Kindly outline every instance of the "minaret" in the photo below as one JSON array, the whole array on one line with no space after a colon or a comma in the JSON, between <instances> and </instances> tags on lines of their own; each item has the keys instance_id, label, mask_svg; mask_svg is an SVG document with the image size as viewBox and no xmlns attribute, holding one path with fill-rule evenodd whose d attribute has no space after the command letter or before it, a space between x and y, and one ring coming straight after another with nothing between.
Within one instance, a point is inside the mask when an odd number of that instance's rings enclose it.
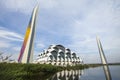
<instances>
[{"instance_id":1,"label":"minaret","mask_svg":"<svg viewBox=\"0 0 120 80\"><path fill-rule=\"evenodd\" d=\"M34 43L35 31L36 23L36 19L38 10L38 6L36 6L33 10L30 20L29 24L27 28L26 33L24 37L24 41L19 55L18 62L21 63L32 63L33 59Z\"/></svg>"},{"instance_id":2,"label":"minaret","mask_svg":"<svg viewBox=\"0 0 120 80\"><path fill-rule=\"evenodd\" d=\"M110 72L106 58L104 52L99 38L97 36L96 38L98 47L101 60L101 61L103 65L104 72L106 77L106 80L112 80Z\"/></svg>"}]
</instances>

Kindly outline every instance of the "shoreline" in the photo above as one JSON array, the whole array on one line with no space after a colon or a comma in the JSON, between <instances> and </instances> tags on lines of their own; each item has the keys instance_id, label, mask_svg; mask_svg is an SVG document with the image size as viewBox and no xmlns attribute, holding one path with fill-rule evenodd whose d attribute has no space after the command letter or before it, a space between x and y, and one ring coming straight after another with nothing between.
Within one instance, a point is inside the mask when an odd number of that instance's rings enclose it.
<instances>
[{"instance_id":1,"label":"shoreline","mask_svg":"<svg viewBox=\"0 0 120 80\"><path fill-rule=\"evenodd\" d=\"M79 70L91 68L102 66L104 65L98 64L86 64L82 65L70 66L62 67L64 66L56 66L48 64L26 64L10 63L0 63L0 78L3 80L17 80L15 79L19 80L17 79L22 80L44 80L48 78L52 75L56 73L57 72L64 70Z\"/></svg>"}]
</instances>

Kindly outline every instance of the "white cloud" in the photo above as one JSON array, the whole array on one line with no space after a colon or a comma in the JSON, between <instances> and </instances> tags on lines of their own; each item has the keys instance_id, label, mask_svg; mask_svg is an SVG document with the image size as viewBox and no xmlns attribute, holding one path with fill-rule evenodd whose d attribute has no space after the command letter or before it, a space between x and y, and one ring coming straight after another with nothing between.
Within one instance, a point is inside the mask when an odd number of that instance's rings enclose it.
<instances>
[{"instance_id":1,"label":"white cloud","mask_svg":"<svg viewBox=\"0 0 120 80\"><path fill-rule=\"evenodd\" d=\"M33 5L34 6L36 1L34 0L35 1L31 0L8 0L4 1L5 0L1 1L1 3L4 7L6 9L9 11L9 10L12 11L17 11L23 13L27 13L27 14L31 12L31 9L33 9Z\"/></svg>"},{"instance_id":2,"label":"white cloud","mask_svg":"<svg viewBox=\"0 0 120 80\"><path fill-rule=\"evenodd\" d=\"M80 57L83 59L84 63L101 63L99 53L98 54L94 53L90 54L80 54Z\"/></svg>"},{"instance_id":3,"label":"white cloud","mask_svg":"<svg viewBox=\"0 0 120 80\"><path fill-rule=\"evenodd\" d=\"M14 41L23 41L23 36L19 34L8 30L2 27L0 27L0 38L2 38Z\"/></svg>"},{"instance_id":4,"label":"white cloud","mask_svg":"<svg viewBox=\"0 0 120 80\"><path fill-rule=\"evenodd\" d=\"M109 51L109 53L105 54L108 62L114 62L112 63L116 62L120 62L120 53L116 51Z\"/></svg>"},{"instance_id":5,"label":"white cloud","mask_svg":"<svg viewBox=\"0 0 120 80\"><path fill-rule=\"evenodd\" d=\"M46 46L42 43L37 43L36 46L38 48L44 48Z\"/></svg>"},{"instance_id":6,"label":"white cloud","mask_svg":"<svg viewBox=\"0 0 120 80\"><path fill-rule=\"evenodd\" d=\"M118 59L117 55L120 55L120 37L118 29L120 29L120 25L119 20L120 22L120 16L116 14L120 13L120 10L117 10L114 8L115 4L110 1L109 1L105 0L107 1L102 2L97 1L95 2L96 4L89 6L87 6L87 8L83 6L78 8L85 8L85 10L81 12L84 14L82 18L74 18L72 23L70 23L70 25L69 32L65 32L71 37L71 41L73 41L68 46L74 50L78 53L82 53L80 55L84 57L85 62L89 63L90 62L101 62L98 60L99 56L98 50L96 42L96 35L100 36L101 41L103 44L103 48L108 57L107 57L109 62L113 62L118 61L119 57ZM114 55L109 53L112 52L116 55L112 56ZM85 4L83 3L82 5L86 5L86 2ZM117 50L116 52L114 51ZM115 58L112 58L113 57Z\"/></svg>"},{"instance_id":7,"label":"white cloud","mask_svg":"<svg viewBox=\"0 0 120 80\"><path fill-rule=\"evenodd\" d=\"M11 45L8 41L2 40L0 40L0 49L7 48L9 48Z\"/></svg>"},{"instance_id":8,"label":"white cloud","mask_svg":"<svg viewBox=\"0 0 120 80\"><path fill-rule=\"evenodd\" d=\"M56 0L40 0L38 1L40 4L40 8L48 9L55 8L58 4Z\"/></svg>"},{"instance_id":9,"label":"white cloud","mask_svg":"<svg viewBox=\"0 0 120 80\"><path fill-rule=\"evenodd\" d=\"M13 47L12 49L15 51L20 52L21 47L20 46L18 47Z\"/></svg>"},{"instance_id":10,"label":"white cloud","mask_svg":"<svg viewBox=\"0 0 120 80\"><path fill-rule=\"evenodd\" d=\"M83 53L79 54L82 59L83 59L84 63L101 63L101 61L99 51L98 51L94 53ZM105 52L105 57L106 55L107 62L112 63L120 62L120 53L114 52L113 51L109 51L109 53L107 52Z\"/></svg>"},{"instance_id":11,"label":"white cloud","mask_svg":"<svg viewBox=\"0 0 120 80\"><path fill-rule=\"evenodd\" d=\"M9 11L14 11L12 12L16 11L14 12L20 12L25 14L29 14L33 11L30 9L33 9L38 3L40 6L40 8L48 9L52 8L56 5L56 1L54 0L5 0L7 1L2 0L1 3L2 7L3 7Z\"/></svg>"},{"instance_id":12,"label":"white cloud","mask_svg":"<svg viewBox=\"0 0 120 80\"><path fill-rule=\"evenodd\" d=\"M12 59L17 59L16 55L17 57L18 55L19 54L15 54L20 52L17 51L19 51L19 47L13 47L16 45L15 42L19 42L23 41L23 36L15 32L9 30L3 27L0 27L0 51L4 52L6 54L4 55L12 54L12 58L11 56ZM14 43L14 44L13 45L13 43Z\"/></svg>"}]
</instances>

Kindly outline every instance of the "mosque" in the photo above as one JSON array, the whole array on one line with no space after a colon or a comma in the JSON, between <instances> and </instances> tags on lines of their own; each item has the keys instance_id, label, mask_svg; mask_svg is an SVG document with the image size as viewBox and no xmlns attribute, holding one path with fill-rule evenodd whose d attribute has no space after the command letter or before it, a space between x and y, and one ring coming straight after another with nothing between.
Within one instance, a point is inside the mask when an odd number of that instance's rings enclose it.
<instances>
[{"instance_id":1,"label":"mosque","mask_svg":"<svg viewBox=\"0 0 120 80\"><path fill-rule=\"evenodd\" d=\"M50 45L48 49L43 51L42 53L38 55L37 59L34 61L35 63L46 64L58 65L63 66L70 65L73 66L71 65L83 64L83 60L79 57L78 57L76 53L71 51L69 48L65 48L64 46L60 45Z\"/></svg>"}]
</instances>

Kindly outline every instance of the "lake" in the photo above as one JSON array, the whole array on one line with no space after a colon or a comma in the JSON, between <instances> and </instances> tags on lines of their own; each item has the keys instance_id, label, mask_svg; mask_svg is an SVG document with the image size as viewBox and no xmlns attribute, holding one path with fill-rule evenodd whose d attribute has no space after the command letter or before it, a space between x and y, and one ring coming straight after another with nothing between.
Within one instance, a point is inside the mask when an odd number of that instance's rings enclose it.
<instances>
[{"instance_id":1,"label":"lake","mask_svg":"<svg viewBox=\"0 0 120 80\"><path fill-rule=\"evenodd\" d=\"M59 72L55 74L51 77L50 78L49 80L106 80L106 79L102 65L101 67L89 68L90 69L78 70L73 70L67 71L67 70ZM115 66L117 65L113 66L109 66L112 79L113 80L120 80L120 65Z\"/></svg>"}]
</instances>

